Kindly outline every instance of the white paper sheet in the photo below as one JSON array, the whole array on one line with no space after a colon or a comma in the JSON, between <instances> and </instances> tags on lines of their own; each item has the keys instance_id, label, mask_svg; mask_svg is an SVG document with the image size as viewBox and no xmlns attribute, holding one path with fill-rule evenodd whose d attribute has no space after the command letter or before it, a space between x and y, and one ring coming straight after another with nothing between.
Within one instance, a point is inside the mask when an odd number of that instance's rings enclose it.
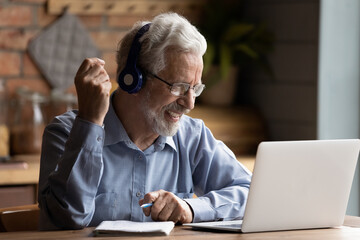
<instances>
[{"instance_id":1,"label":"white paper sheet","mask_svg":"<svg viewBox=\"0 0 360 240\"><path fill-rule=\"evenodd\" d=\"M169 235L172 230L174 227L174 222L170 221L160 222L137 222L121 220L116 220L118 221L104 221L93 231L97 234L110 233L110 234L123 233L157 233L167 235Z\"/></svg>"}]
</instances>

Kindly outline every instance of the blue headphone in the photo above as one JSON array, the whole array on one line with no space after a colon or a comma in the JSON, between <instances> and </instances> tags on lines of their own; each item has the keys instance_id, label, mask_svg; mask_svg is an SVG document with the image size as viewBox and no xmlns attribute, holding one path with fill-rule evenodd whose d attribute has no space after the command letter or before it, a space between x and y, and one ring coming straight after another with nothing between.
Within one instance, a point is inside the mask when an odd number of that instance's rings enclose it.
<instances>
[{"instance_id":1,"label":"blue headphone","mask_svg":"<svg viewBox=\"0 0 360 240\"><path fill-rule=\"evenodd\" d=\"M121 89L131 94L136 93L140 90L143 84L143 75L140 69L136 65L137 61L141 48L141 44L139 40L149 29L151 23L148 23L139 29L135 36L130 49L129 52L126 65L122 72L119 75L117 80Z\"/></svg>"}]
</instances>

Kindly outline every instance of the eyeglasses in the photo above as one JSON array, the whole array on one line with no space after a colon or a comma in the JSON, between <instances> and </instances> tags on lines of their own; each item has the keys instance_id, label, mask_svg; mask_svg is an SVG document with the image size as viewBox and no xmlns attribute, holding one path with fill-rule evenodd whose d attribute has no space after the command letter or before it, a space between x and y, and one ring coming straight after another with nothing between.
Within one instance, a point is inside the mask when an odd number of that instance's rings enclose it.
<instances>
[{"instance_id":1,"label":"eyeglasses","mask_svg":"<svg viewBox=\"0 0 360 240\"><path fill-rule=\"evenodd\" d=\"M194 91L195 97L201 96L200 95L205 88L205 85L203 84L199 84L192 87L190 87L190 84L186 83L174 83L172 84L168 82L156 75L151 73L148 73L148 74L157 79L170 86L170 92L175 96L185 96L189 90L189 89L193 89Z\"/></svg>"}]
</instances>

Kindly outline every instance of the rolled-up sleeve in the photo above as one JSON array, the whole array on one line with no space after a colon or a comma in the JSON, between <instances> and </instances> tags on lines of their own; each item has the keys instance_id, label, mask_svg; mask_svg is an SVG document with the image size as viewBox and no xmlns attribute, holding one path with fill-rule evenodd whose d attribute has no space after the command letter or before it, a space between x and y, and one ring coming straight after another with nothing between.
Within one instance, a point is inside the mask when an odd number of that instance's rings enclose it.
<instances>
[{"instance_id":1,"label":"rolled-up sleeve","mask_svg":"<svg viewBox=\"0 0 360 240\"><path fill-rule=\"evenodd\" d=\"M200 135L197 142L193 144L194 148L189 153L192 166L192 176L194 187L194 191L198 198L184 199L192 208L194 215L193 222L227 220L242 219L243 217L252 175L250 171L238 161L232 151L222 142L215 139L209 129L208 129L201 120L201 126L195 131Z\"/></svg>"},{"instance_id":2,"label":"rolled-up sleeve","mask_svg":"<svg viewBox=\"0 0 360 240\"><path fill-rule=\"evenodd\" d=\"M90 223L95 210L95 198L97 190L101 177L103 169L102 156L102 152L104 141L104 129L100 126L86 121L76 117L76 113L70 112L57 118L50 124L46 128L44 132L41 159L41 165L39 183L39 194L38 199L41 210L40 221L40 227L43 229L77 229L85 227Z\"/></svg>"}]
</instances>

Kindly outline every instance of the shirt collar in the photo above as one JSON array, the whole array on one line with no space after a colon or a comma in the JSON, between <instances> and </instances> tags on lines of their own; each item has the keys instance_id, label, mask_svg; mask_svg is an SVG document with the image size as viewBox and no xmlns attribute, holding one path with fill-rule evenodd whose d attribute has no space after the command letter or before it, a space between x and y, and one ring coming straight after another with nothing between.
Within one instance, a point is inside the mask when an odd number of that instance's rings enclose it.
<instances>
[{"instance_id":1,"label":"shirt collar","mask_svg":"<svg viewBox=\"0 0 360 240\"><path fill-rule=\"evenodd\" d=\"M128 136L120 120L117 116L114 109L112 102L113 98L113 93L110 98L110 102L109 109L106 115L104 120L105 140L104 145L110 145L115 144L122 141L131 141Z\"/></svg>"},{"instance_id":2,"label":"shirt collar","mask_svg":"<svg viewBox=\"0 0 360 240\"><path fill-rule=\"evenodd\" d=\"M115 144L119 142L125 142L132 143L121 122L117 115L116 115L112 101L113 101L114 93L113 93L110 98L110 102L109 109L105 117L104 121L105 139L104 146L111 145ZM173 137L161 136L160 135L156 141L155 140L154 146L156 151L160 151L160 150L164 149L165 145L167 145L174 149L176 152L177 150Z\"/></svg>"},{"instance_id":3,"label":"shirt collar","mask_svg":"<svg viewBox=\"0 0 360 240\"><path fill-rule=\"evenodd\" d=\"M177 149L175 143L173 139L173 137L165 136L159 136L157 140L156 140L154 144L155 144L155 150L160 150L164 149L165 145L166 144L172 148L176 151L177 151Z\"/></svg>"}]
</instances>

